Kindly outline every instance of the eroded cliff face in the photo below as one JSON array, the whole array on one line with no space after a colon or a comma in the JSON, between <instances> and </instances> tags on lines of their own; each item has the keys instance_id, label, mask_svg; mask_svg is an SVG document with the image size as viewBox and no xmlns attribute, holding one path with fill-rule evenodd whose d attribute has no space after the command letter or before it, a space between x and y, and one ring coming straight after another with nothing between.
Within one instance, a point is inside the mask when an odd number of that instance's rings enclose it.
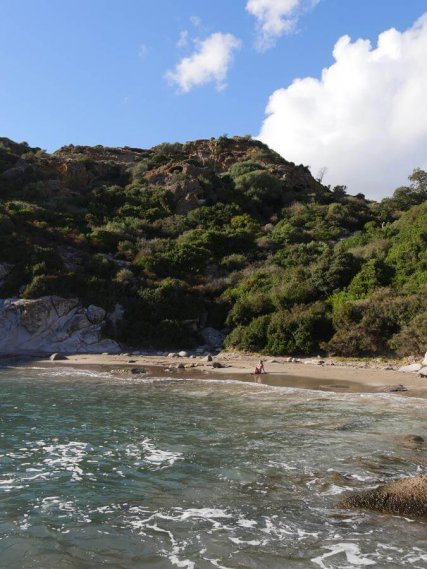
<instances>
[{"instance_id":1,"label":"eroded cliff face","mask_svg":"<svg viewBox=\"0 0 427 569\"><path fill-rule=\"evenodd\" d=\"M112 340L103 338L102 331L106 322L106 313L104 309L93 305L85 308L75 299L65 299L58 296L46 296L35 300L17 299L0 299L0 353L50 352L77 353L100 353L105 352L116 353L120 351L120 347L118 343Z\"/></svg>"}]
</instances>

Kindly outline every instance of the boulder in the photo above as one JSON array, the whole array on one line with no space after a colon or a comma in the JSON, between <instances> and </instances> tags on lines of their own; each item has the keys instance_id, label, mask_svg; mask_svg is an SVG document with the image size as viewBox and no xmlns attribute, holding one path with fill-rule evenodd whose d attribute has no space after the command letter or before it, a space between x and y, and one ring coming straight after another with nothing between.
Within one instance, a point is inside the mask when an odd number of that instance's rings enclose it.
<instances>
[{"instance_id":1,"label":"boulder","mask_svg":"<svg viewBox=\"0 0 427 569\"><path fill-rule=\"evenodd\" d=\"M183 363L179 363L178 365L177 363L176 369L185 369L185 367Z\"/></svg>"},{"instance_id":2,"label":"boulder","mask_svg":"<svg viewBox=\"0 0 427 569\"><path fill-rule=\"evenodd\" d=\"M101 308L93 306L85 309L77 299L67 299L57 296L47 296L36 299L6 299L0 300L0 353L24 353L32 351L51 353L118 353L120 348L116 341L103 338L102 331L105 321L105 311Z\"/></svg>"},{"instance_id":3,"label":"boulder","mask_svg":"<svg viewBox=\"0 0 427 569\"><path fill-rule=\"evenodd\" d=\"M406 434L408 435L401 435L397 437L397 441L404 446L410 448L414 448L418 449L422 446L424 442L424 438L418 435L410 434Z\"/></svg>"},{"instance_id":4,"label":"boulder","mask_svg":"<svg viewBox=\"0 0 427 569\"><path fill-rule=\"evenodd\" d=\"M420 369L418 373L422 376L420 377L427 377L427 367L424 367Z\"/></svg>"},{"instance_id":5,"label":"boulder","mask_svg":"<svg viewBox=\"0 0 427 569\"><path fill-rule=\"evenodd\" d=\"M427 366L427 352L426 352L423 360L422 363L423 366Z\"/></svg>"},{"instance_id":6,"label":"boulder","mask_svg":"<svg viewBox=\"0 0 427 569\"><path fill-rule=\"evenodd\" d=\"M89 321L93 324L100 324L104 319L106 315L106 311L102 308L94 305L90 305L86 310L86 315Z\"/></svg>"},{"instance_id":7,"label":"boulder","mask_svg":"<svg viewBox=\"0 0 427 569\"><path fill-rule=\"evenodd\" d=\"M208 347L220 348L223 343L225 335L217 329L210 327L206 327L201 330L201 335Z\"/></svg>"},{"instance_id":8,"label":"boulder","mask_svg":"<svg viewBox=\"0 0 427 569\"><path fill-rule=\"evenodd\" d=\"M189 356L188 352L184 351L180 351L178 354L179 357L187 357Z\"/></svg>"},{"instance_id":9,"label":"boulder","mask_svg":"<svg viewBox=\"0 0 427 569\"><path fill-rule=\"evenodd\" d=\"M212 356L209 353L204 359L203 357L203 361L208 362L212 362L213 360Z\"/></svg>"},{"instance_id":10,"label":"boulder","mask_svg":"<svg viewBox=\"0 0 427 569\"><path fill-rule=\"evenodd\" d=\"M213 362L212 367L215 368L223 368L225 367L222 363L218 362Z\"/></svg>"},{"instance_id":11,"label":"boulder","mask_svg":"<svg viewBox=\"0 0 427 569\"><path fill-rule=\"evenodd\" d=\"M386 484L375 489L351 495L340 502L338 506L342 508L351 508L375 511L383 513L405 516L415 518L427 518L427 475L419 475L412 477L406 478Z\"/></svg>"},{"instance_id":12,"label":"boulder","mask_svg":"<svg viewBox=\"0 0 427 569\"><path fill-rule=\"evenodd\" d=\"M65 360L67 359L67 357L60 353L55 353L51 355L49 359L52 361Z\"/></svg>"},{"instance_id":13,"label":"boulder","mask_svg":"<svg viewBox=\"0 0 427 569\"><path fill-rule=\"evenodd\" d=\"M384 386L384 387L382 391L385 392L391 393L396 392L405 392L409 390L402 384L396 384L398 385L394 385Z\"/></svg>"},{"instance_id":14,"label":"boulder","mask_svg":"<svg viewBox=\"0 0 427 569\"><path fill-rule=\"evenodd\" d=\"M418 372L422 367L422 365L417 363L414 363L412 364L400 367L398 370L399 372L410 373Z\"/></svg>"},{"instance_id":15,"label":"boulder","mask_svg":"<svg viewBox=\"0 0 427 569\"><path fill-rule=\"evenodd\" d=\"M307 365L324 365L325 362L323 360L319 359L306 359L308 360L303 360L303 363Z\"/></svg>"},{"instance_id":16,"label":"boulder","mask_svg":"<svg viewBox=\"0 0 427 569\"><path fill-rule=\"evenodd\" d=\"M147 372L145 368L132 368L130 371L132 375L136 375L148 373Z\"/></svg>"}]
</instances>

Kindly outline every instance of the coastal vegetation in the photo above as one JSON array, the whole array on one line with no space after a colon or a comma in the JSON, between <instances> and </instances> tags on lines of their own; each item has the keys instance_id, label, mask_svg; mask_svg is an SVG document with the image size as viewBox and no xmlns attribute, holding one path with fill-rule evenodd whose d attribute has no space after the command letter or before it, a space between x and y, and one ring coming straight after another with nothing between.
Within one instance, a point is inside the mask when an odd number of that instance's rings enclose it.
<instances>
[{"instance_id":1,"label":"coastal vegetation","mask_svg":"<svg viewBox=\"0 0 427 569\"><path fill-rule=\"evenodd\" d=\"M124 318L104 332L127 345L155 348L190 347L202 342L199 331L207 326L225 331L227 347L278 355L299 355L323 352L344 356L407 355L425 353L427 332L427 173L417 169L410 175L408 185L390 191L391 197L378 202L367 200L362 193L352 197L344 186L327 187L311 176L309 169L286 161L257 140L224 136L217 139L161 145L148 149L65 146L53 154L0 138L0 297L36 298L52 294L79 298L82 303L98 305L111 312L118 303L124 307Z\"/></svg>"}]
</instances>

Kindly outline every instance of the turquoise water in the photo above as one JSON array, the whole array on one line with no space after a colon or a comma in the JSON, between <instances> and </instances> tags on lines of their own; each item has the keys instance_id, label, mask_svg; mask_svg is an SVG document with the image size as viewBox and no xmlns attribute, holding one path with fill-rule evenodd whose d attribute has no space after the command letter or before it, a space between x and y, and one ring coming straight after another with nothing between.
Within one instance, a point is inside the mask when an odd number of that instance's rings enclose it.
<instances>
[{"instance_id":1,"label":"turquoise water","mask_svg":"<svg viewBox=\"0 0 427 569\"><path fill-rule=\"evenodd\" d=\"M335 505L346 492L375 485L394 478L427 470L427 452L402 446L395 436L411 432L427 437L426 400L386 394L336 394L227 381L175 380L148 378L127 380L110 374L64 368L0 368L0 569L85 569L103 567L118 569L209 568L293 568L427 567L427 523L396 517L338 510Z\"/></svg>"}]
</instances>

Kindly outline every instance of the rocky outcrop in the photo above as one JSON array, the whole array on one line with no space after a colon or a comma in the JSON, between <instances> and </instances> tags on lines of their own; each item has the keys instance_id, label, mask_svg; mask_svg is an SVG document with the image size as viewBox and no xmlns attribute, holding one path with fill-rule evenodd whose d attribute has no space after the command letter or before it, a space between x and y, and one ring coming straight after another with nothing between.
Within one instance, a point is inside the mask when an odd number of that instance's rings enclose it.
<instances>
[{"instance_id":1,"label":"rocky outcrop","mask_svg":"<svg viewBox=\"0 0 427 569\"><path fill-rule=\"evenodd\" d=\"M21 299L6 299L0 300L0 353L22 353L33 351L49 353L53 352L70 353L98 353L107 352L116 353L120 351L120 347L115 341L103 338L102 331L105 324L106 313L104 309L92 305L85 308L75 299L67 299L56 296L48 296L33 300Z\"/></svg>"},{"instance_id":2,"label":"rocky outcrop","mask_svg":"<svg viewBox=\"0 0 427 569\"><path fill-rule=\"evenodd\" d=\"M345 508L353 508L380 512L417 518L427 518L427 475L418 475L418 476L406 478L381 486L376 489L354 494L341 501L338 507Z\"/></svg>"}]
</instances>

